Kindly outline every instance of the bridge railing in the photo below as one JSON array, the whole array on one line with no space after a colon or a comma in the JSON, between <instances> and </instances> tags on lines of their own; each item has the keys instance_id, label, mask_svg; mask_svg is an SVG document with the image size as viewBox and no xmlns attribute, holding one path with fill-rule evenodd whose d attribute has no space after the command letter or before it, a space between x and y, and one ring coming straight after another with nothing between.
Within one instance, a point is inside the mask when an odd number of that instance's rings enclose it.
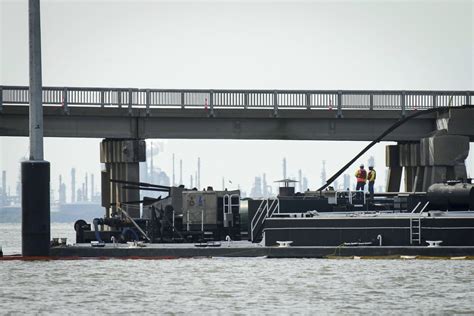
<instances>
[{"instance_id":1,"label":"bridge railing","mask_svg":"<svg viewBox=\"0 0 474 316\"><path fill-rule=\"evenodd\" d=\"M276 110L283 109L333 109L339 112L349 109L378 110L399 110L403 112L407 110L425 109L441 106L450 106L454 107L466 104L474 104L474 91L419 91L343 90L339 91L333 90L322 91L314 90L190 90L156 89L109 88L69 87L43 87L43 105L48 106L61 106L67 108L68 106L145 108L184 108L235 109L263 109L267 108ZM0 86L0 107L11 105L29 105L29 100L28 86Z\"/></svg>"}]
</instances>

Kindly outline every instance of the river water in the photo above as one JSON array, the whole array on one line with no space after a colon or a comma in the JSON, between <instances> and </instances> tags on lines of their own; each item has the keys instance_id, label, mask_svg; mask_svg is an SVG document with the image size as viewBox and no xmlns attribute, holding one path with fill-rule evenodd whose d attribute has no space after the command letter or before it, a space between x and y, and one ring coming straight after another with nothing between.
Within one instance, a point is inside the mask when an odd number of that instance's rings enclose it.
<instances>
[{"instance_id":1,"label":"river water","mask_svg":"<svg viewBox=\"0 0 474 316\"><path fill-rule=\"evenodd\" d=\"M465 313L474 314L474 261L442 260L354 260L231 258L202 258L198 259L154 260L125 260L121 259L23 262L19 261L0 261L0 314L56 314L60 315L77 314L124 314L137 313L160 314L379 314L452 314ZM0 224L0 241L6 254L18 252L21 246L19 224ZM52 236L74 238L73 224L52 224Z\"/></svg>"}]
</instances>

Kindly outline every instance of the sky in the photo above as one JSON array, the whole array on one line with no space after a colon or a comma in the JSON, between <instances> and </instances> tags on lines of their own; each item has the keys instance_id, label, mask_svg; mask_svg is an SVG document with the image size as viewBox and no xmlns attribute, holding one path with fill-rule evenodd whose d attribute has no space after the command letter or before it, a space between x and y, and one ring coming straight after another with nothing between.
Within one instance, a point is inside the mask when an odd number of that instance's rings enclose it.
<instances>
[{"instance_id":1,"label":"sky","mask_svg":"<svg viewBox=\"0 0 474 316\"><path fill-rule=\"evenodd\" d=\"M88 86L99 87L239 89L393 89L416 90L474 90L474 2L469 0L429 1L304 1L300 2L246 1L241 2L223 1L80 1L42 0L41 7L43 86ZM310 187L315 189L319 186L322 160L326 161L328 175L336 171L364 146L366 142L209 140L162 140L163 150L154 163L171 175L171 154L175 153L177 161L183 158L185 184L195 171L197 156L202 160L202 184L220 188L222 176L249 192L255 176L265 172L269 181L281 179L281 158L288 157L288 175L297 177L298 168L308 177ZM0 85L28 85L28 29L27 0L0 1ZM52 163L52 187L57 189L59 173L68 183L71 166L79 170L78 179L86 172L98 175L101 167L99 163L99 139L73 139L45 138L45 158ZM28 138L0 137L0 169L8 171L8 185L13 189L17 179L20 158L28 155ZM367 162L368 155L375 157L380 183L384 183L384 149L386 142L374 147L360 162ZM467 165L470 176L474 175L473 148Z\"/></svg>"}]
</instances>

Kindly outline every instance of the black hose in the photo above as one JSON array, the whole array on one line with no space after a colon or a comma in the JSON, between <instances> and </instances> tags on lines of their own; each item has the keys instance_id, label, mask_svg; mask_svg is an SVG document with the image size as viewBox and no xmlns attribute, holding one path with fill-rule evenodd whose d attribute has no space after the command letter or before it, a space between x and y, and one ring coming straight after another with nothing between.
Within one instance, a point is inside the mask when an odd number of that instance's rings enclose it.
<instances>
[{"instance_id":1,"label":"black hose","mask_svg":"<svg viewBox=\"0 0 474 316\"><path fill-rule=\"evenodd\" d=\"M136 190L153 191L165 192L169 192L171 190L168 188L162 188L148 187L144 187L128 185L123 185L122 188L125 189Z\"/></svg>"},{"instance_id":2,"label":"black hose","mask_svg":"<svg viewBox=\"0 0 474 316\"><path fill-rule=\"evenodd\" d=\"M419 111L405 117L399 120L391 126L359 152L358 154L327 180L325 184L316 191L321 191L326 188L334 181L358 159L371 148L377 143L381 141L385 137L393 131L411 119L423 115L434 113L442 112L446 110L455 107L444 106L446 107L438 107L426 110ZM473 108L473 105L465 105L458 107L454 108L459 109Z\"/></svg>"},{"instance_id":3,"label":"black hose","mask_svg":"<svg viewBox=\"0 0 474 316\"><path fill-rule=\"evenodd\" d=\"M94 218L93 221L93 225L94 227L96 240L101 243L103 243L103 241L100 236L99 229L99 227L98 226L103 224L103 220L100 218Z\"/></svg>"},{"instance_id":4,"label":"black hose","mask_svg":"<svg viewBox=\"0 0 474 316\"><path fill-rule=\"evenodd\" d=\"M172 187L168 186L166 186L153 184L141 182L128 181L115 179L110 179L110 182L115 183L130 185L142 187L148 187L159 188L168 189L168 190Z\"/></svg>"},{"instance_id":5,"label":"black hose","mask_svg":"<svg viewBox=\"0 0 474 316\"><path fill-rule=\"evenodd\" d=\"M131 240L133 241L138 241L139 239L139 237L137 233L134 229L128 227L124 229L121 234L123 240L127 241L127 240L126 236L129 231L133 236L131 237L136 239Z\"/></svg>"}]
</instances>

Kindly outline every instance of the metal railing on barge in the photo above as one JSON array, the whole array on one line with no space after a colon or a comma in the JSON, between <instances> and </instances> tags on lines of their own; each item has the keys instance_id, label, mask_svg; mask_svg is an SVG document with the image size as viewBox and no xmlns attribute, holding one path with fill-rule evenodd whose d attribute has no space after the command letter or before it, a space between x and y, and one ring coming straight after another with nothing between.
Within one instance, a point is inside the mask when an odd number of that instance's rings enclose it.
<instances>
[{"instance_id":1,"label":"metal railing on barge","mask_svg":"<svg viewBox=\"0 0 474 316\"><path fill-rule=\"evenodd\" d=\"M280 203L278 198L266 198L268 199L263 199L258 207L256 212L253 217L251 221L250 233L251 241L255 242L258 240L264 224L267 218L271 218L274 213L280 213Z\"/></svg>"},{"instance_id":2,"label":"metal railing on barge","mask_svg":"<svg viewBox=\"0 0 474 316\"><path fill-rule=\"evenodd\" d=\"M277 111L281 109L333 109L339 112L343 110L399 110L403 113L407 110L420 110L443 106L450 106L454 107L474 104L474 91L431 91L371 90L220 90L190 89L152 89L118 88L72 87L43 87L42 99L44 105L63 106L66 110L68 106L107 107L146 108L147 110L157 108L205 108L212 112L215 109L273 109ZM29 105L29 86L10 86L2 85L0 89L0 111L2 106L15 105Z\"/></svg>"}]
</instances>

